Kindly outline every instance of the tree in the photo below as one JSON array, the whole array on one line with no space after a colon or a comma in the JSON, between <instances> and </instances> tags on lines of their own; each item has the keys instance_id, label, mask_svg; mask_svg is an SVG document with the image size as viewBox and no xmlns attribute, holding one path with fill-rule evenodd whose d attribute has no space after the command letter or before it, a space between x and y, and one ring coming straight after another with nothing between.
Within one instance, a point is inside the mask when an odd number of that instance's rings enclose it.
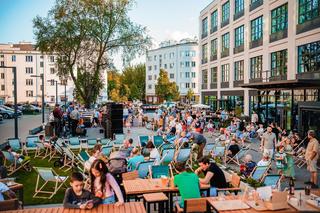
<instances>
[{"instance_id":1,"label":"tree","mask_svg":"<svg viewBox=\"0 0 320 213\"><path fill-rule=\"evenodd\" d=\"M156 94L160 99L161 100L171 101L172 100L179 100L180 97L178 87L175 82L170 82L168 77L168 73L165 70L161 69L160 70L160 71L156 86L155 85L155 90Z\"/></svg>"},{"instance_id":2,"label":"tree","mask_svg":"<svg viewBox=\"0 0 320 213\"><path fill-rule=\"evenodd\" d=\"M190 87L186 95L187 98L189 103L191 102L193 95L194 97L194 92Z\"/></svg>"},{"instance_id":3,"label":"tree","mask_svg":"<svg viewBox=\"0 0 320 213\"><path fill-rule=\"evenodd\" d=\"M57 0L55 5L48 13L47 17L41 17L37 16L33 21L36 40L36 46L43 52L55 54L57 58L58 75L62 76L71 77L75 85L77 92L87 107L95 102L104 84L101 73L112 64L112 55L121 52L124 60L128 61L134 58L138 54L143 54L150 45L150 39L146 34L146 28L132 22L128 16L128 10L133 6L133 0Z\"/></svg>"},{"instance_id":4,"label":"tree","mask_svg":"<svg viewBox=\"0 0 320 213\"><path fill-rule=\"evenodd\" d=\"M122 82L123 84L128 85L130 92L129 99L134 100L143 100L145 97L145 85L146 71L145 64L139 64L139 65L128 67L123 71L122 78Z\"/></svg>"}]
</instances>

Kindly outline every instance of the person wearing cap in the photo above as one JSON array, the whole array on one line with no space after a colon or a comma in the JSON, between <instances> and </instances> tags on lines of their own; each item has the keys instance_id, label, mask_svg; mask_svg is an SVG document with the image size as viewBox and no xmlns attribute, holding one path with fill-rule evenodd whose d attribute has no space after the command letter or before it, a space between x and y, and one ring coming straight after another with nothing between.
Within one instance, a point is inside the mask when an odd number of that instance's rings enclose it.
<instances>
[{"instance_id":1,"label":"person wearing cap","mask_svg":"<svg viewBox=\"0 0 320 213\"><path fill-rule=\"evenodd\" d=\"M308 136L309 142L306 149L305 157L307 164L307 170L311 173L310 176L310 181L304 183L311 184L312 189L313 188L318 188L317 181L317 162L319 155L319 143L317 139L315 137L315 131L313 130L309 130L308 132Z\"/></svg>"}]
</instances>

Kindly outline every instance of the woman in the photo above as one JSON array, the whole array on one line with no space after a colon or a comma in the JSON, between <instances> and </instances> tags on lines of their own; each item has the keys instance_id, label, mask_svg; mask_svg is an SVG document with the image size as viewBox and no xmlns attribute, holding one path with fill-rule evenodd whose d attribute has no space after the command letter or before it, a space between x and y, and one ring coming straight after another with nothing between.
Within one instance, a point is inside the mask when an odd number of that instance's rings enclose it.
<instances>
[{"instance_id":1,"label":"woman","mask_svg":"<svg viewBox=\"0 0 320 213\"><path fill-rule=\"evenodd\" d=\"M283 174L287 177L293 177L291 178L295 179L294 162L293 155L294 154L292 146L290 145L291 143L290 139L288 137L284 142L284 151L286 155L286 159L287 163L284 168L283 170Z\"/></svg>"},{"instance_id":2,"label":"woman","mask_svg":"<svg viewBox=\"0 0 320 213\"><path fill-rule=\"evenodd\" d=\"M154 165L159 165L160 161L160 154L156 147L154 145L152 141L149 141L146 146L147 149L150 153L150 159L153 159L154 161Z\"/></svg>"}]
</instances>

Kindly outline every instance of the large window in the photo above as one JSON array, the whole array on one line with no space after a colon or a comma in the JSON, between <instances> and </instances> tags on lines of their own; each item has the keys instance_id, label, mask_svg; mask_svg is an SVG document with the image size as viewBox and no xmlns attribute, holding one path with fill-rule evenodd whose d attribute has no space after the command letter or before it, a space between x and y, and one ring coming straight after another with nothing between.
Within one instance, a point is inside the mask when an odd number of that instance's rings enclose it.
<instances>
[{"instance_id":1,"label":"large window","mask_svg":"<svg viewBox=\"0 0 320 213\"><path fill-rule=\"evenodd\" d=\"M315 42L303 45L298 47L298 73L311 72L313 72L320 71L320 41L316 41L318 42Z\"/></svg>"},{"instance_id":2,"label":"large window","mask_svg":"<svg viewBox=\"0 0 320 213\"><path fill-rule=\"evenodd\" d=\"M221 81L224 82L229 82L229 64L225 64L221 66L221 75L222 73L221 78L222 76Z\"/></svg>"},{"instance_id":3,"label":"large window","mask_svg":"<svg viewBox=\"0 0 320 213\"><path fill-rule=\"evenodd\" d=\"M229 51L230 43L230 35L231 34L227 33L223 35L222 36L222 52Z\"/></svg>"},{"instance_id":4,"label":"large window","mask_svg":"<svg viewBox=\"0 0 320 213\"><path fill-rule=\"evenodd\" d=\"M235 29L235 47L236 47L240 46L244 44L244 25L241 26Z\"/></svg>"},{"instance_id":5,"label":"large window","mask_svg":"<svg viewBox=\"0 0 320 213\"><path fill-rule=\"evenodd\" d=\"M216 9L215 11L211 13L211 32L213 32L213 29L216 28L217 28L218 23L218 19L217 14L218 16L218 12Z\"/></svg>"},{"instance_id":6,"label":"large window","mask_svg":"<svg viewBox=\"0 0 320 213\"><path fill-rule=\"evenodd\" d=\"M253 41L261 39L263 35L263 16L261 16L251 21L251 41Z\"/></svg>"},{"instance_id":7,"label":"large window","mask_svg":"<svg viewBox=\"0 0 320 213\"><path fill-rule=\"evenodd\" d=\"M244 0L235 0L235 14L242 12L244 9Z\"/></svg>"},{"instance_id":8,"label":"large window","mask_svg":"<svg viewBox=\"0 0 320 213\"><path fill-rule=\"evenodd\" d=\"M298 0L299 4L298 9L298 23L301 24L305 22L313 19L320 16L320 5L319 0Z\"/></svg>"},{"instance_id":9,"label":"large window","mask_svg":"<svg viewBox=\"0 0 320 213\"><path fill-rule=\"evenodd\" d=\"M271 53L271 77L280 76L286 76L287 70L287 49Z\"/></svg>"},{"instance_id":10,"label":"large window","mask_svg":"<svg viewBox=\"0 0 320 213\"><path fill-rule=\"evenodd\" d=\"M210 71L211 71L211 82L209 83L217 83L217 67L212 67Z\"/></svg>"},{"instance_id":11,"label":"large window","mask_svg":"<svg viewBox=\"0 0 320 213\"><path fill-rule=\"evenodd\" d=\"M32 62L33 60L33 56L26 56L26 62Z\"/></svg>"},{"instance_id":12,"label":"large window","mask_svg":"<svg viewBox=\"0 0 320 213\"><path fill-rule=\"evenodd\" d=\"M244 60L240 60L242 61L238 61L234 63L234 80L236 81L240 81L244 79Z\"/></svg>"},{"instance_id":13,"label":"large window","mask_svg":"<svg viewBox=\"0 0 320 213\"><path fill-rule=\"evenodd\" d=\"M254 57L250 59L250 79L254 79L261 78L262 76L262 65L263 61L262 58L263 60L262 56L263 58L262 54L261 56Z\"/></svg>"},{"instance_id":14,"label":"large window","mask_svg":"<svg viewBox=\"0 0 320 213\"><path fill-rule=\"evenodd\" d=\"M211 40L211 56L217 55L217 39L213 39L215 40Z\"/></svg>"},{"instance_id":15,"label":"large window","mask_svg":"<svg viewBox=\"0 0 320 213\"><path fill-rule=\"evenodd\" d=\"M207 46L209 45L205 44L203 45L202 46L202 63L207 63L207 58L208 56L207 57L208 53L207 55L208 47Z\"/></svg>"},{"instance_id":16,"label":"large window","mask_svg":"<svg viewBox=\"0 0 320 213\"><path fill-rule=\"evenodd\" d=\"M202 89L207 89L208 77L208 71L206 70L202 70Z\"/></svg>"},{"instance_id":17,"label":"large window","mask_svg":"<svg viewBox=\"0 0 320 213\"><path fill-rule=\"evenodd\" d=\"M222 22L228 21L230 16L230 5L229 1L227 2L226 3L222 5Z\"/></svg>"},{"instance_id":18,"label":"large window","mask_svg":"<svg viewBox=\"0 0 320 213\"><path fill-rule=\"evenodd\" d=\"M202 38L206 37L208 34L208 18L207 17L203 19L202 22Z\"/></svg>"},{"instance_id":19,"label":"large window","mask_svg":"<svg viewBox=\"0 0 320 213\"><path fill-rule=\"evenodd\" d=\"M287 3L283 5L279 7L278 7L271 11L271 33L275 33L279 31L281 31L287 29L288 21L288 7Z\"/></svg>"}]
</instances>

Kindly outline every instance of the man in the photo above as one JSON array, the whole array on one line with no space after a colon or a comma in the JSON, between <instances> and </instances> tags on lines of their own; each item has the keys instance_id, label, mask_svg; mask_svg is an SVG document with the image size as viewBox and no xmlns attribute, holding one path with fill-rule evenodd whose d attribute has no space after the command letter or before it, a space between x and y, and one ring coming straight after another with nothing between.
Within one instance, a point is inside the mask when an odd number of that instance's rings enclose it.
<instances>
[{"instance_id":1,"label":"man","mask_svg":"<svg viewBox=\"0 0 320 213\"><path fill-rule=\"evenodd\" d=\"M256 112L254 110L251 116L251 122L255 124L259 123L258 122L258 116Z\"/></svg>"},{"instance_id":2,"label":"man","mask_svg":"<svg viewBox=\"0 0 320 213\"><path fill-rule=\"evenodd\" d=\"M264 153L268 152L269 154L270 160L273 157L274 149L276 142L276 135L272 132L272 128L270 125L268 128L267 126L267 131L262 135L261 142L261 146L260 144L261 149L263 152Z\"/></svg>"},{"instance_id":3,"label":"man","mask_svg":"<svg viewBox=\"0 0 320 213\"><path fill-rule=\"evenodd\" d=\"M193 139L192 151L193 149L196 155L194 158L197 159L201 158L203 153L203 150L206 144L206 139L203 134L196 132L192 132L191 134L191 138Z\"/></svg>"},{"instance_id":4,"label":"man","mask_svg":"<svg viewBox=\"0 0 320 213\"><path fill-rule=\"evenodd\" d=\"M227 188L227 184L225 176L222 170L214 163L210 163L210 159L206 157L203 157L199 159L199 168L194 171L197 175L201 172L203 172L205 176L204 178L199 178L200 183L205 184L210 184L210 196L217 196L217 188Z\"/></svg>"},{"instance_id":5,"label":"man","mask_svg":"<svg viewBox=\"0 0 320 213\"><path fill-rule=\"evenodd\" d=\"M307 163L307 168L310 173L311 173L310 178L310 182L306 182L306 183L310 183L312 188L318 188L317 181L317 162L319 155L319 143L317 139L315 137L315 131L313 130L309 130L308 132L308 136L309 142L307 146L305 154L305 158Z\"/></svg>"},{"instance_id":6,"label":"man","mask_svg":"<svg viewBox=\"0 0 320 213\"><path fill-rule=\"evenodd\" d=\"M78 107L75 107L73 111L70 113L71 125L71 132L72 136L75 136L76 134L76 129L78 125L78 123L80 119L80 114L78 110Z\"/></svg>"},{"instance_id":7,"label":"man","mask_svg":"<svg viewBox=\"0 0 320 213\"><path fill-rule=\"evenodd\" d=\"M56 104L54 109L53 112L54 119L55 135L58 137L60 137L61 129L61 125L63 113L60 108L59 104Z\"/></svg>"}]
</instances>

